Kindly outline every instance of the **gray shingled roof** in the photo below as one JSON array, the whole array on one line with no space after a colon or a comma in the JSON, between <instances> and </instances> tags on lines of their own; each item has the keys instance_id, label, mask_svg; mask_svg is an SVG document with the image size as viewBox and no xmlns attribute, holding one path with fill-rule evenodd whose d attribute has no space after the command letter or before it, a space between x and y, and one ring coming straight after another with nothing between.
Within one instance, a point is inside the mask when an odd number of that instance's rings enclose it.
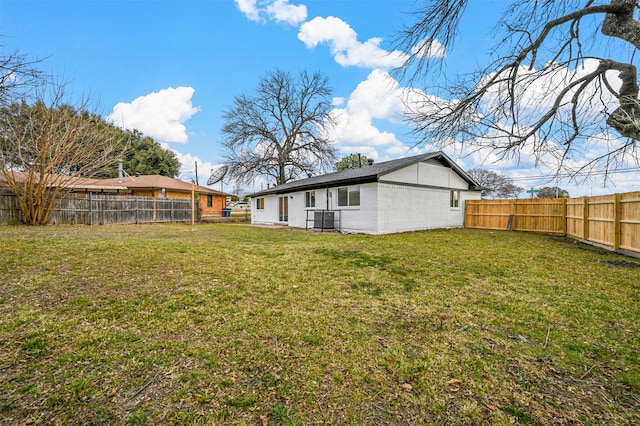
<instances>
[{"instance_id":1,"label":"gray shingled roof","mask_svg":"<svg viewBox=\"0 0 640 426\"><path fill-rule=\"evenodd\" d=\"M249 195L249 197L254 197L272 194L286 193L295 191L325 188L330 186L349 185L368 183L378 181L384 175L416 163L433 159L439 160L453 169L473 187L478 187L479 185L448 157L443 152L439 151L426 154L382 162L357 168L353 168L290 182L261 191Z\"/></svg>"}]
</instances>

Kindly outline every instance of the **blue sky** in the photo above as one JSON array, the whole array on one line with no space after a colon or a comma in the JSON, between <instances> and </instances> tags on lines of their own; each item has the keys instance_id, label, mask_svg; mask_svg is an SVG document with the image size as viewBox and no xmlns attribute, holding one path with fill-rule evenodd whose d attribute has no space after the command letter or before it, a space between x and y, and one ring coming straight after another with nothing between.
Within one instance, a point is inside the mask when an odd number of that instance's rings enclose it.
<instances>
[{"instance_id":1,"label":"blue sky","mask_svg":"<svg viewBox=\"0 0 640 426\"><path fill-rule=\"evenodd\" d=\"M340 155L359 152L380 161L427 151L431 147L411 148L415 143L402 119L403 108L398 96L407 88L388 74L405 52L392 52L392 38L403 23L413 22L409 13L416 6L412 0L252 0L110 1L92 0L59 1L0 0L0 32L3 50L19 49L22 53L43 59L43 69L69 82L68 89L74 96L89 95L103 116L124 127L134 127L177 152L183 164L180 178L190 181L197 160L200 183L206 181L209 171L221 164L223 155L220 145L223 111L231 106L235 95L253 93L261 76L277 68L295 73L303 70L321 72L329 78L342 126L334 131ZM471 71L486 60L486 54L493 44L489 30L508 2L504 0L474 0L468 11L453 51L445 52L447 68L459 71ZM496 162L490 153L471 155L447 152L466 169L480 166L512 176L520 186L550 185L547 181L525 180L543 174L525 157L520 163ZM559 184L575 196L640 190L638 173L626 173L613 177L615 186L602 187L602 181L587 182L578 187L565 181ZM264 183L259 181L247 190L259 189Z\"/></svg>"}]
</instances>

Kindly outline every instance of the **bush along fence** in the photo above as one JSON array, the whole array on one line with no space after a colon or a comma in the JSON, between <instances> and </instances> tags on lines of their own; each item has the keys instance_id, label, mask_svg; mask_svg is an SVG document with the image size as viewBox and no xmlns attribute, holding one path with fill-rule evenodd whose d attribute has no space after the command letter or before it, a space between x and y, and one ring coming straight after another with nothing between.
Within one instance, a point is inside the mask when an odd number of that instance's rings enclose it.
<instances>
[{"instance_id":1,"label":"bush along fence","mask_svg":"<svg viewBox=\"0 0 640 426\"><path fill-rule=\"evenodd\" d=\"M468 200L465 204L465 227L549 233L567 236L611 250L634 256L640 257L640 191L602 196L563 199L524 199L502 200Z\"/></svg>"},{"instance_id":2,"label":"bush along fence","mask_svg":"<svg viewBox=\"0 0 640 426\"><path fill-rule=\"evenodd\" d=\"M158 223L163 222L188 222L200 220L200 209L189 199L169 199L145 197L87 193L88 194L72 194L57 200L54 210L49 221L50 224L85 224L89 225ZM0 225L16 225L22 223L22 215L15 195L9 192L0 192Z\"/></svg>"}]
</instances>

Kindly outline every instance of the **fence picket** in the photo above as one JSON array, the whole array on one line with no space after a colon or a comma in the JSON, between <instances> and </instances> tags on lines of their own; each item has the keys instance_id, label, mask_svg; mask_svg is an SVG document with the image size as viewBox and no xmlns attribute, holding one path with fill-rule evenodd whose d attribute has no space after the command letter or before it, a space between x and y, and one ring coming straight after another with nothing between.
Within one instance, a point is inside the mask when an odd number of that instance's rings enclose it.
<instances>
[{"instance_id":1,"label":"fence picket","mask_svg":"<svg viewBox=\"0 0 640 426\"><path fill-rule=\"evenodd\" d=\"M57 200L50 220L51 224L85 224L89 225L98 224L127 224L161 222L190 222L192 218L192 203L190 199L161 199L149 197L127 196L107 194L87 193L89 194L70 194ZM0 191L0 225L14 225L22 223L22 215L18 205L16 195L9 191ZM196 220L199 220L200 212L196 209Z\"/></svg>"},{"instance_id":2,"label":"fence picket","mask_svg":"<svg viewBox=\"0 0 640 426\"><path fill-rule=\"evenodd\" d=\"M497 229L548 233L564 235L601 246L614 251L623 251L633 255L640 255L640 191L602 196L564 199L526 199L504 200L467 200L465 206L465 227L472 228Z\"/></svg>"}]
</instances>

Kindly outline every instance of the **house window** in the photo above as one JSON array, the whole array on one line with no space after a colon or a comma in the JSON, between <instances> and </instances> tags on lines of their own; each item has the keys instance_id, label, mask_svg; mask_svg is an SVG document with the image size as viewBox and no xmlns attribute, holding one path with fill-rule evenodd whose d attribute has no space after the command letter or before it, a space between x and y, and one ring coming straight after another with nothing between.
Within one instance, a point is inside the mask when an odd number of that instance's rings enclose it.
<instances>
[{"instance_id":1,"label":"house window","mask_svg":"<svg viewBox=\"0 0 640 426\"><path fill-rule=\"evenodd\" d=\"M207 207L213 207L213 195L209 195L211 194L207 195Z\"/></svg>"},{"instance_id":2,"label":"house window","mask_svg":"<svg viewBox=\"0 0 640 426\"><path fill-rule=\"evenodd\" d=\"M460 191L458 190L451 190L450 193L450 207L453 208L459 208Z\"/></svg>"},{"instance_id":3,"label":"house window","mask_svg":"<svg viewBox=\"0 0 640 426\"><path fill-rule=\"evenodd\" d=\"M315 207L315 191L307 191L305 194L305 207L309 208L310 207Z\"/></svg>"},{"instance_id":4,"label":"house window","mask_svg":"<svg viewBox=\"0 0 640 426\"><path fill-rule=\"evenodd\" d=\"M360 206L360 186L351 186L347 187L338 188L338 206Z\"/></svg>"},{"instance_id":5,"label":"house window","mask_svg":"<svg viewBox=\"0 0 640 426\"><path fill-rule=\"evenodd\" d=\"M264 198L257 198L256 201L256 209L259 210L264 210Z\"/></svg>"}]
</instances>

